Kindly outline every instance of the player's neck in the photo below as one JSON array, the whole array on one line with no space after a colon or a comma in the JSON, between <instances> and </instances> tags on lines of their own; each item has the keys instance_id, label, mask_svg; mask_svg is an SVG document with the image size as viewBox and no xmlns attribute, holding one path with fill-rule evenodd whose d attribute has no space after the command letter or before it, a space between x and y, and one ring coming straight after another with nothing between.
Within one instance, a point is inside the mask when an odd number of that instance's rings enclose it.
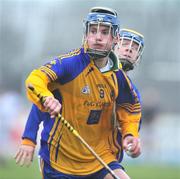
<instances>
[{"instance_id":1,"label":"player's neck","mask_svg":"<svg viewBox=\"0 0 180 179\"><path fill-rule=\"evenodd\" d=\"M108 61L108 57L104 57L106 58L101 58L94 61L95 65L100 69L106 66L106 65Z\"/></svg>"}]
</instances>

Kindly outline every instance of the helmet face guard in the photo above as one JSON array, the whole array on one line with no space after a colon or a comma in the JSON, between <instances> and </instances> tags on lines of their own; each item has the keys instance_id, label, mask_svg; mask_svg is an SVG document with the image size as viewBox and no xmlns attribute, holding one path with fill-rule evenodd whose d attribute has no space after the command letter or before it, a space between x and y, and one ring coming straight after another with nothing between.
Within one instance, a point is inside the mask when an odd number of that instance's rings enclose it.
<instances>
[{"instance_id":1,"label":"helmet face guard","mask_svg":"<svg viewBox=\"0 0 180 179\"><path fill-rule=\"evenodd\" d=\"M122 67L124 71L128 71L133 69L135 65L137 65L140 60L141 59L144 48L144 39L143 35L135 31L128 29L122 29L120 32L120 40L117 45L118 46L116 52L122 64ZM121 52L118 52L118 48L121 51ZM124 52L122 52L122 48L123 50L124 48Z\"/></svg>"},{"instance_id":2,"label":"helmet face guard","mask_svg":"<svg viewBox=\"0 0 180 179\"><path fill-rule=\"evenodd\" d=\"M89 44L89 38L87 41L87 38L90 33L92 27L95 26L96 26L96 32L94 32L98 35L102 26L106 27L106 32L108 28L108 37L112 36L112 38L114 38L118 36L119 26L119 21L117 17L117 13L114 10L106 8L99 7L95 8L92 8L86 19L84 21L84 36L83 43L88 46L86 48L87 53L94 59L107 57L110 52L112 48L112 44L110 49L108 46L108 39L106 42L102 42L104 43L104 48L92 47L90 49L88 42ZM95 40L94 38L93 40Z\"/></svg>"}]
</instances>

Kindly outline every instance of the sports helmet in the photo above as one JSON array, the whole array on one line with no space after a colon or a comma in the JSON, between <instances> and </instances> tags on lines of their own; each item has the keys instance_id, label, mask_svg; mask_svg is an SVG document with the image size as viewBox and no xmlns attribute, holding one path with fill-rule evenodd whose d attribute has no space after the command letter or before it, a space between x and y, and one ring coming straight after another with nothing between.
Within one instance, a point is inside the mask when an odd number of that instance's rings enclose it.
<instances>
[{"instance_id":1,"label":"sports helmet","mask_svg":"<svg viewBox=\"0 0 180 179\"><path fill-rule=\"evenodd\" d=\"M89 28L91 24L98 24L110 26L111 28L112 33L113 37L117 37L118 35L119 30L120 26L119 20L116 11L112 9L104 7L95 7L91 8L89 13L84 21L84 36L86 36L89 31ZM107 51L108 50L101 50L93 49L88 47L87 42L88 41L84 40L84 45L86 48L88 55L95 59L100 58L107 57L111 50Z\"/></svg>"},{"instance_id":2,"label":"sports helmet","mask_svg":"<svg viewBox=\"0 0 180 179\"><path fill-rule=\"evenodd\" d=\"M125 58L119 58L122 65L122 67L124 71L128 71L133 70L135 65L137 65L137 64L140 60L142 58L142 54L144 49L144 36L136 31L129 29L121 29L119 33L120 33L120 43L118 43L120 49L121 47L124 39L129 40L130 40L130 43L129 50L131 49L132 45L133 42L137 44L138 44L137 56L135 60L133 61L129 60L131 59Z\"/></svg>"}]
</instances>

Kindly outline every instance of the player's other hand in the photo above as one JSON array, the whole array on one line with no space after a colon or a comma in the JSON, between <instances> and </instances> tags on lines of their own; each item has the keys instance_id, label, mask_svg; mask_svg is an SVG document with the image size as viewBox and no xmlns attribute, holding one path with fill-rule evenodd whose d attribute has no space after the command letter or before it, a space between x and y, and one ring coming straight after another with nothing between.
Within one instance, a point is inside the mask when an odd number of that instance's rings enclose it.
<instances>
[{"instance_id":1,"label":"player's other hand","mask_svg":"<svg viewBox=\"0 0 180 179\"><path fill-rule=\"evenodd\" d=\"M141 153L141 148L140 139L136 137L129 135L128 135L124 138L123 143L123 147L127 154L133 158L134 158L138 157Z\"/></svg>"},{"instance_id":2,"label":"player's other hand","mask_svg":"<svg viewBox=\"0 0 180 179\"><path fill-rule=\"evenodd\" d=\"M21 145L19 149L14 158L15 158L16 162L16 164L19 164L20 166L24 166L24 165L28 167L29 167L33 160L34 152L35 148L34 146L26 145Z\"/></svg>"},{"instance_id":3,"label":"player's other hand","mask_svg":"<svg viewBox=\"0 0 180 179\"><path fill-rule=\"evenodd\" d=\"M50 117L53 118L55 118L60 111L61 107L61 105L58 100L51 96L47 97L46 96L45 100L44 104L43 104L45 108L45 110L46 110L50 113Z\"/></svg>"}]
</instances>

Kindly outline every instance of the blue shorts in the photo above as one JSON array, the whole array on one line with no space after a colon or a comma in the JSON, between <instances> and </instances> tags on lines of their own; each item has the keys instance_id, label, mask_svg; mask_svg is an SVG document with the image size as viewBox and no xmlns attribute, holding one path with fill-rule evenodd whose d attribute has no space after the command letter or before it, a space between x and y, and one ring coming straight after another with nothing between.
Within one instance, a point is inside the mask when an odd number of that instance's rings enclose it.
<instances>
[{"instance_id":1,"label":"blue shorts","mask_svg":"<svg viewBox=\"0 0 180 179\"><path fill-rule=\"evenodd\" d=\"M104 179L104 178L109 172L106 168L102 168L102 169L92 174L84 176L80 176L67 174L62 173L54 169L48 164L44 161L43 163L44 163L42 171L43 177L43 179ZM112 170L119 169L123 169L124 171L124 168L117 162L115 161L108 164L108 165Z\"/></svg>"}]
</instances>

